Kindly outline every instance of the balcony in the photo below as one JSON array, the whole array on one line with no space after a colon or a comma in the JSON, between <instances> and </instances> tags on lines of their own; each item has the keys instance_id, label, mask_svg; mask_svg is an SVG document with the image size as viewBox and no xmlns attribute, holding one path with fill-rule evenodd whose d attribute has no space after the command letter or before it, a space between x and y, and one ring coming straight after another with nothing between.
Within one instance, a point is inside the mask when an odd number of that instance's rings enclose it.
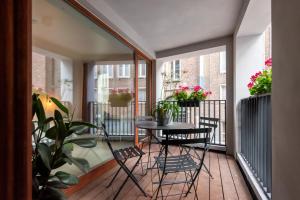
<instances>
[{"instance_id":1,"label":"balcony","mask_svg":"<svg viewBox=\"0 0 300 200\"><path fill-rule=\"evenodd\" d=\"M211 171L213 178L210 178L208 174L203 171L200 176L197 189L198 197L200 199L213 199L217 200L222 199L237 199L250 200L252 197L249 191L237 164L233 157L220 153L210 152L205 161L209 170ZM125 173L121 173L111 188L105 188L118 168L116 167L106 172L103 176L102 176L89 183L79 191L71 195L68 199L73 200L111 199L113 197L118 188L125 178ZM142 172L141 168L139 166L135 173L141 185L149 196L153 195L153 187L152 180L157 179L157 170L155 169L150 172L145 176L141 176ZM137 199L148 199L151 197L144 197L131 181L122 190L118 199L126 200ZM177 193L182 190L182 185L172 185L164 188L163 193L166 194L172 194ZM186 197L181 199L194 199L194 191ZM173 178L179 180L185 178L174 174ZM168 197L178 199L180 196ZM170 150L170 151L174 151L177 149L175 148ZM133 162L128 165L132 166ZM144 158L145 161L147 158Z\"/></svg>"}]
</instances>

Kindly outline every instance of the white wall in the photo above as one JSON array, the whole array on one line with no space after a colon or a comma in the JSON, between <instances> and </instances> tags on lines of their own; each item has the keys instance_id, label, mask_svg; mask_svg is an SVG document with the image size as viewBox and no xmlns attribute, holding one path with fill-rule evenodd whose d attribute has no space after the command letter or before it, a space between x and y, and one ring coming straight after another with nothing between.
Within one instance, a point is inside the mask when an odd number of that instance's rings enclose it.
<instances>
[{"instance_id":1,"label":"white wall","mask_svg":"<svg viewBox=\"0 0 300 200\"><path fill-rule=\"evenodd\" d=\"M235 61L236 65L235 74L235 102L236 104L243 98L250 96L247 85L250 81L251 74L252 75L260 70L264 67L265 56L264 51L264 34L250 36L236 37L236 54Z\"/></svg>"},{"instance_id":2,"label":"white wall","mask_svg":"<svg viewBox=\"0 0 300 200\"><path fill-rule=\"evenodd\" d=\"M163 84L162 75L161 75L163 71L163 60L157 59L156 62L156 72L155 70L156 74L156 101L161 100L162 98L163 90L162 92L163 87L162 86Z\"/></svg>"},{"instance_id":3,"label":"white wall","mask_svg":"<svg viewBox=\"0 0 300 200\"><path fill-rule=\"evenodd\" d=\"M272 0L272 10L273 46L272 50L273 56L273 74L272 97L272 200L289 200L300 199L300 123L300 91L299 87L300 79L300 66L299 62L300 54L300 0Z\"/></svg>"}]
</instances>

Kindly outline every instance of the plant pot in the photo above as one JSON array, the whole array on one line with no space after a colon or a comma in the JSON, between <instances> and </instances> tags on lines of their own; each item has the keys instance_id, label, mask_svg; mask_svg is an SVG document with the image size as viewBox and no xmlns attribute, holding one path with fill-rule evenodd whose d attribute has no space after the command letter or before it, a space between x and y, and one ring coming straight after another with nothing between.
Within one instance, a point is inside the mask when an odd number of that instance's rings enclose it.
<instances>
[{"instance_id":1,"label":"plant pot","mask_svg":"<svg viewBox=\"0 0 300 200\"><path fill-rule=\"evenodd\" d=\"M111 105L110 103L111 107L128 107L128 103L130 102L126 101L112 101L114 100L110 101Z\"/></svg>"},{"instance_id":2,"label":"plant pot","mask_svg":"<svg viewBox=\"0 0 300 200\"><path fill-rule=\"evenodd\" d=\"M178 101L178 105L181 107L198 107L199 105L199 101L197 100L192 100L188 101Z\"/></svg>"},{"instance_id":3,"label":"plant pot","mask_svg":"<svg viewBox=\"0 0 300 200\"><path fill-rule=\"evenodd\" d=\"M164 126L168 125L171 121L171 117L170 113L166 113L162 114L158 114L157 119L157 125L160 126Z\"/></svg>"}]
</instances>

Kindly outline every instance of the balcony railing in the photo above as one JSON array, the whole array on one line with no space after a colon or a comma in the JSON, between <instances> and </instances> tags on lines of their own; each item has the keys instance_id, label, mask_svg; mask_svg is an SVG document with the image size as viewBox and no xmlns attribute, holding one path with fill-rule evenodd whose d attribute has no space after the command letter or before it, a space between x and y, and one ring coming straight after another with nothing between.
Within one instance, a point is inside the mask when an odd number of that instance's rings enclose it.
<instances>
[{"instance_id":1,"label":"balcony railing","mask_svg":"<svg viewBox=\"0 0 300 200\"><path fill-rule=\"evenodd\" d=\"M133 102L129 103L127 107L112 107L110 103L105 103L89 102L89 113L91 122L99 126L101 125L101 122L105 123L107 130L111 136L122 137L134 137L134 124L135 120L134 113L135 103ZM226 146L226 100L206 100L200 102L199 105L191 107L180 107L178 116L174 121L191 123L195 124L196 127L200 127L199 122L204 119L204 122L208 122L203 118L215 118L219 119L217 126L215 130L215 136L213 142L214 145ZM147 105L146 102L139 102L139 116L143 116L147 115L149 108L145 106ZM145 134L145 130L139 130L139 135ZM177 103L176 101L172 101L173 104Z\"/></svg>"},{"instance_id":2,"label":"balcony railing","mask_svg":"<svg viewBox=\"0 0 300 200\"><path fill-rule=\"evenodd\" d=\"M241 150L240 154L243 158L262 189L265 193L266 196L270 198L271 190L271 157L272 159L271 150L272 152L271 143L271 95L264 95L263 96L253 97L241 100L240 121L241 127L240 131L241 143Z\"/></svg>"}]
</instances>

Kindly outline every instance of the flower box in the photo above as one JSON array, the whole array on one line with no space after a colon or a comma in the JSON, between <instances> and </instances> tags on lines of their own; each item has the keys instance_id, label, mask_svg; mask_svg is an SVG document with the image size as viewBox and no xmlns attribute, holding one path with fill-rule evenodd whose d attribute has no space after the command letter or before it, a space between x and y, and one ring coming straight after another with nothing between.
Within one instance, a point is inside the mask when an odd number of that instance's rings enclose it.
<instances>
[{"instance_id":1,"label":"flower box","mask_svg":"<svg viewBox=\"0 0 300 200\"><path fill-rule=\"evenodd\" d=\"M114 90L113 93L109 95L109 100L111 107L128 107L128 103L131 101L132 97L132 96L129 92L121 93L116 93Z\"/></svg>"},{"instance_id":2,"label":"flower box","mask_svg":"<svg viewBox=\"0 0 300 200\"><path fill-rule=\"evenodd\" d=\"M181 107L198 107L199 105L199 101L197 100L193 100L189 101L178 101L178 105Z\"/></svg>"}]
</instances>

